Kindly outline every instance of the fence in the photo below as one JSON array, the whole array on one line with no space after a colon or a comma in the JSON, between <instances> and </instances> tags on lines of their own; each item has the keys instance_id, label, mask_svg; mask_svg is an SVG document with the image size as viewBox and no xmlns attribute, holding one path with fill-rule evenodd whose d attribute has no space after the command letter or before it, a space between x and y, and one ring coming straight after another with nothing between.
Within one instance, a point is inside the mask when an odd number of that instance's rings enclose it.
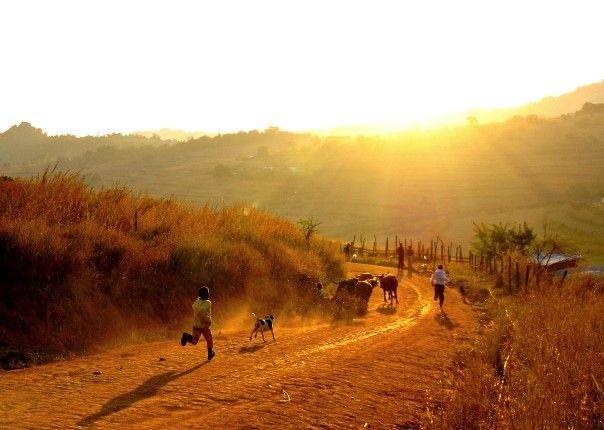
<instances>
[{"instance_id":1,"label":"fence","mask_svg":"<svg viewBox=\"0 0 604 430\"><path fill-rule=\"evenodd\" d=\"M461 263L469 261L469 257L464 257L463 249L461 245L455 245L451 242L446 244L438 238L435 240L430 240L429 247L427 242L405 238L400 240L396 235L391 249L389 245L389 238L386 239L384 248L378 248L377 240L375 236L371 248L366 246L366 238L361 236L359 245L356 245L356 235L351 243L350 241L342 246L342 250L349 258L355 254L361 257L367 256L372 257L382 256L387 258L396 256L403 262L408 261L410 256L414 259L425 259L426 262L435 264L439 262L452 262Z\"/></svg>"},{"instance_id":2,"label":"fence","mask_svg":"<svg viewBox=\"0 0 604 430\"><path fill-rule=\"evenodd\" d=\"M362 257L397 257L400 269L413 269L413 261L425 263L434 269L436 265L449 263L468 264L472 271L480 272L497 277L497 286L506 288L510 291L518 291L523 287L533 285L538 287L546 278L551 278L550 272L544 267L534 262L528 261L527 257L513 254L507 254L488 258L481 254L473 253L470 249L464 256L464 251L461 245L455 245L450 241L447 245L439 238L426 242L404 238L400 240L396 235L391 249L387 237L383 248L378 248L376 236L370 249L366 245L366 237L360 236L360 245L355 245L356 235L351 242L342 245L342 251L350 258L355 255ZM568 273L565 270L559 284L562 285Z\"/></svg>"}]
</instances>

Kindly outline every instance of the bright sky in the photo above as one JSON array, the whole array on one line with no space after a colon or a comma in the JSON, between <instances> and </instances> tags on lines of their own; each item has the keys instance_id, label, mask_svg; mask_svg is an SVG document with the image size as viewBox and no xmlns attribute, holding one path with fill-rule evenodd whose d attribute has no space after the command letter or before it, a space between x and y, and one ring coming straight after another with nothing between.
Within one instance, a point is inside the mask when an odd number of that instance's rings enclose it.
<instances>
[{"instance_id":1,"label":"bright sky","mask_svg":"<svg viewBox=\"0 0 604 430\"><path fill-rule=\"evenodd\" d=\"M5 0L0 3L0 132L25 120L49 133L100 134L166 128L219 132L262 129L272 125L291 130L319 129L361 123L406 124L433 116L478 107L512 107L538 100L547 95L558 95L604 79L603 27L604 4L603 0L489 0L353 1L319 0L231 1L41 0Z\"/></svg>"}]
</instances>

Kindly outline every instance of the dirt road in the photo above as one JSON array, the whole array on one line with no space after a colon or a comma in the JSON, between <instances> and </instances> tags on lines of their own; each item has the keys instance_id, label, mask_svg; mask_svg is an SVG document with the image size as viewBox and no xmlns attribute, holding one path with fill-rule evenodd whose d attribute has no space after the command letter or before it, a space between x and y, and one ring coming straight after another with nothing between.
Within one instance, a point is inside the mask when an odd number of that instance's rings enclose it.
<instances>
[{"instance_id":1,"label":"dirt road","mask_svg":"<svg viewBox=\"0 0 604 430\"><path fill-rule=\"evenodd\" d=\"M446 289L445 315L438 313L427 277L400 278L399 292L400 304L395 308L384 307L381 290L376 288L371 297L368 314L348 324L334 326L328 322L302 327L280 326L278 317L275 326L276 342L268 335L266 344L260 338L248 341L251 323L236 330L215 333L217 357L209 363L205 359L206 350L202 345L181 347L178 340L123 347L102 354L21 370L0 373L0 428L20 429L25 428L143 428L147 429L188 428L210 429L329 428L413 429L426 422L426 407L440 402L451 383L450 370L456 351L469 347L476 335L477 323L472 310L453 289ZM354 264L349 267L351 274L367 271L384 272L383 268Z\"/></svg>"}]
</instances>

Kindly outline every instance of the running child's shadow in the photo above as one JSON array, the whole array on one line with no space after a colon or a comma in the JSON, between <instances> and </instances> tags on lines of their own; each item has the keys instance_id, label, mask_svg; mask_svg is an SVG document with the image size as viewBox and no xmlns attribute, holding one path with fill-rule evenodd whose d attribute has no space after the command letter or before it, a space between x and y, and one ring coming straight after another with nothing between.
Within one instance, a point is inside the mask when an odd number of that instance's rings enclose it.
<instances>
[{"instance_id":1,"label":"running child's shadow","mask_svg":"<svg viewBox=\"0 0 604 430\"><path fill-rule=\"evenodd\" d=\"M152 397L157 394L158 390L170 382L188 374L198 369L208 363L208 361L199 364L185 371L179 373L172 371L153 376L145 381L138 387L131 391L120 395L110 400L102 406L100 411L84 418L77 423L80 426L89 426L95 423L105 417L121 411L131 406L138 401Z\"/></svg>"},{"instance_id":2,"label":"running child's shadow","mask_svg":"<svg viewBox=\"0 0 604 430\"><path fill-rule=\"evenodd\" d=\"M450 330L452 330L460 325L451 320L447 314L443 311L441 311L435 316L435 320L441 325L445 327Z\"/></svg>"}]
</instances>

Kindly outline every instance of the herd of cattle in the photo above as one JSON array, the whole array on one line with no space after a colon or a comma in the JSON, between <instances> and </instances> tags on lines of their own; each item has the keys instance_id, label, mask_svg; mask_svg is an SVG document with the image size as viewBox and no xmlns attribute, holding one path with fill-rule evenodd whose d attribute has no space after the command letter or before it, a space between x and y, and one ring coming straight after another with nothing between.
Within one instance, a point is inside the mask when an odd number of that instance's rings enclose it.
<instances>
[{"instance_id":1,"label":"herd of cattle","mask_svg":"<svg viewBox=\"0 0 604 430\"><path fill-rule=\"evenodd\" d=\"M338 286L334 298L346 291L349 295L354 296L368 303L370 297L374 287L378 286L383 289L384 302L390 301L391 306L394 300L399 304L397 293L398 285L398 281L395 275L390 274L374 275L370 273L362 273L353 278L338 282Z\"/></svg>"}]
</instances>

